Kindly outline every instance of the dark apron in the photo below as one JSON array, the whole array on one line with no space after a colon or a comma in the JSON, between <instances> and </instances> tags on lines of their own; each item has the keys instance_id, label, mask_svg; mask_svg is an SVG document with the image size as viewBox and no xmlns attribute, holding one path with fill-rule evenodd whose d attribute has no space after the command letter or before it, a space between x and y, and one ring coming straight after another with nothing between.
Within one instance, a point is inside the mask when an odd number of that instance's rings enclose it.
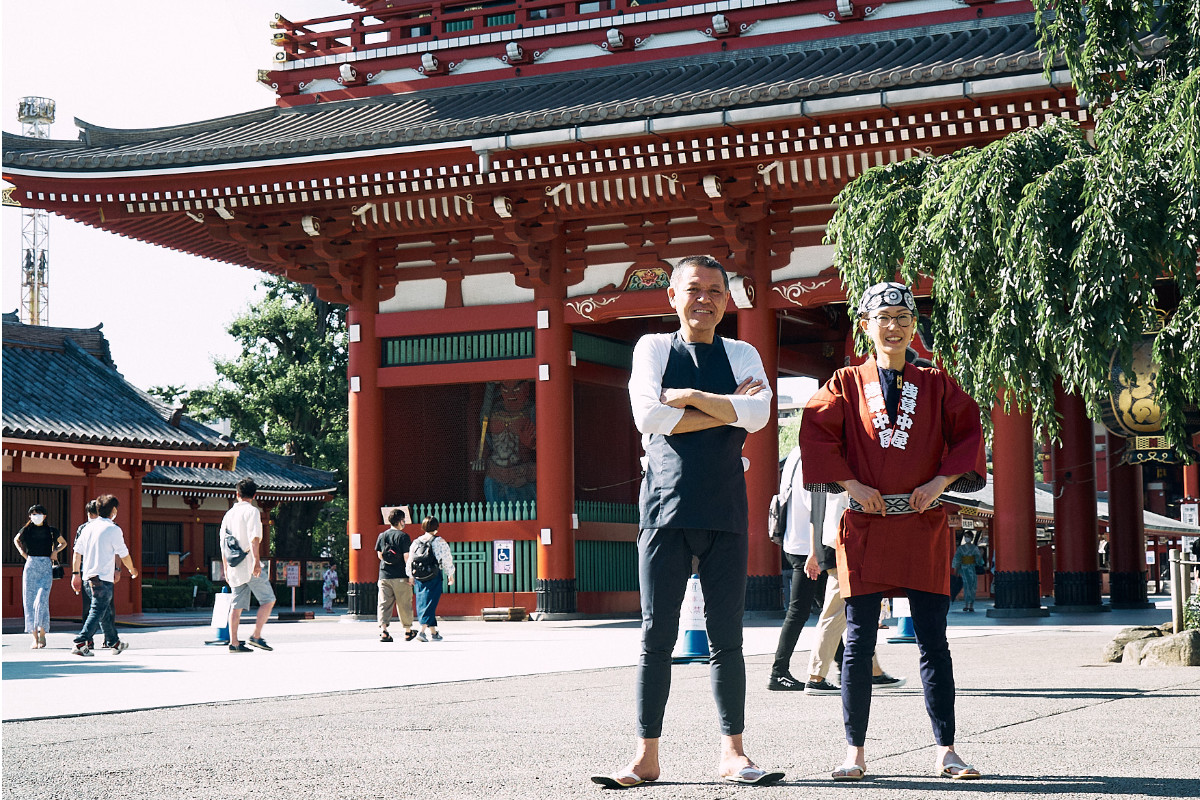
<instances>
[{"instance_id":1,"label":"dark apron","mask_svg":"<svg viewBox=\"0 0 1200 800\"><path fill-rule=\"evenodd\" d=\"M746 432L743 428L723 425L710 429L670 435L652 434L647 449L647 466L640 490L640 525L641 529L672 528L693 528L746 534L748 530L748 512L744 473L741 458ZM677 332L671 338L671 349L662 381L662 388L692 388L716 394L732 395L738 386L720 336L712 344L686 345Z\"/></svg>"}]
</instances>

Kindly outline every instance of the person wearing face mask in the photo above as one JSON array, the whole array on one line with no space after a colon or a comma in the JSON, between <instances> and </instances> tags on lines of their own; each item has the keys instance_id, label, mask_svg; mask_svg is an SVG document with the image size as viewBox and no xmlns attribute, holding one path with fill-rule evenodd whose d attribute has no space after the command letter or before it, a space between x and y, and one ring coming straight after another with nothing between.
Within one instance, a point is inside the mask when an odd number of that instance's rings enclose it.
<instances>
[{"instance_id":1,"label":"person wearing face mask","mask_svg":"<svg viewBox=\"0 0 1200 800\"><path fill-rule=\"evenodd\" d=\"M17 533L14 540L16 548L25 560L23 572L23 600L25 619L25 632L33 636L31 650L46 647L46 633L49 627L49 605L52 582L53 561L66 546L66 542L56 528L46 524L47 511L41 504L29 507L29 520Z\"/></svg>"},{"instance_id":2,"label":"person wearing face mask","mask_svg":"<svg viewBox=\"0 0 1200 800\"><path fill-rule=\"evenodd\" d=\"M866 776L865 745L872 690L871 665L876 643L881 603L885 596L907 595L921 659L920 675L937 748L934 774L953 779L978 779L982 775L955 752L954 678L945 625L949 607L951 532L938 496L947 489L969 493L985 486L986 467L980 412L976 403L944 371L906 363L906 354L917 325L917 309L911 290L901 283L887 282L868 287L858 307L858 325L873 344L874 356L862 364L841 369L807 402L799 436L807 490L849 495L849 507L842 516L837 535L837 574L845 601L847 627L841 690L847 750L846 761L831 775L835 781L861 780Z\"/></svg>"}]
</instances>

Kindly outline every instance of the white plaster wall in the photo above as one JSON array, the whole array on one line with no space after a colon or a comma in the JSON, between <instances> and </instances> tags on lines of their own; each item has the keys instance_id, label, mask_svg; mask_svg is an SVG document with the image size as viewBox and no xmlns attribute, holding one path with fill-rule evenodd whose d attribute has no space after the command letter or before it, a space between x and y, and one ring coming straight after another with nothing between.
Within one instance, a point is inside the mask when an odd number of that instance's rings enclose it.
<instances>
[{"instance_id":1,"label":"white plaster wall","mask_svg":"<svg viewBox=\"0 0 1200 800\"><path fill-rule=\"evenodd\" d=\"M835 247L830 245L818 245L799 248L792 251L790 262L787 266L772 271L772 281L775 282L815 276L828 267L832 267Z\"/></svg>"},{"instance_id":2,"label":"white plaster wall","mask_svg":"<svg viewBox=\"0 0 1200 800\"><path fill-rule=\"evenodd\" d=\"M633 261L616 263L591 265L586 267L583 280L578 284L568 287L567 293L569 297L575 297L597 293L602 288L611 284L619 284L623 279L627 270L632 266Z\"/></svg>"},{"instance_id":3,"label":"white plaster wall","mask_svg":"<svg viewBox=\"0 0 1200 800\"><path fill-rule=\"evenodd\" d=\"M440 278L410 281L401 281L397 286L395 296L379 304L379 312L383 313L418 310L441 309L445 306L446 282Z\"/></svg>"},{"instance_id":4,"label":"white plaster wall","mask_svg":"<svg viewBox=\"0 0 1200 800\"><path fill-rule=\"evenodd\" d=\"M517 287L513 274L505 272L496 274L469 276L464 277L462 285L463 300L464 306L515 304L519 303L534 302L534 290Z\"/></svg>"}]
</instances>

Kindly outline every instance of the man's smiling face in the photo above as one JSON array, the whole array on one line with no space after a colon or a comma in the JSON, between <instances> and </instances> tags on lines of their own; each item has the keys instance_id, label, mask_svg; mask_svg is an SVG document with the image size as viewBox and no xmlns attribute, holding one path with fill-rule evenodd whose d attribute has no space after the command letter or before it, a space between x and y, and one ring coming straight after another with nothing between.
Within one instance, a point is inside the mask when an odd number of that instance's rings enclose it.
<instances>
[{"instance_id":1,"label":"man's smiling face","mask_svg":"<svg viewBox=\"0 0 1200 800\"><path fill-rule=\"evenodd\" d=\"M686 341L713 342L715 329L723 317L729 297L722 271L704 266L687 265L677 269L668 292L668 297L680 320L682 332Z\"/></svg>"}]
</instances>

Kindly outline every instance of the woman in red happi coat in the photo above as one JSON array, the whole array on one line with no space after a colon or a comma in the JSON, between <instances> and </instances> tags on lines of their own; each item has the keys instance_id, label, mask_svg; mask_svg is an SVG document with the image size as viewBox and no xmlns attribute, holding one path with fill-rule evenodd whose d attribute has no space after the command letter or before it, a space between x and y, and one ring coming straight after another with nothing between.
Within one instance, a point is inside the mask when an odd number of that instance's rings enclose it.
<instances>
[{"instance_id":1,"label":"woman in red happi coat","mask_svg":"<svg viewBox=\"0 0 1200 800\"><path fill-rule=\"evenodd\" d=\"M846 598L847 629L842 671L843 711L848 748L845 764L832 774L835 780L859 780L867 774L864 747L871 700L871 657L875 649L881 601L886 596L907 594L919 650L922 684L938 750L935 773L952 779L977 779L981 774L954 753L954 685L952 661L946 638L952 536L939 497L944 490L975 491L985 485L986 465L978 405L943 371L906 363L906 354L917 325L916 305L910 290L902 284L888 282L869 287L858 306L859 324L873 342L874 355L863 364L840 370L808 401L799 437L807 489L850 493L850 508L842 518L837 544L838 577Z\"/></svg>"}]
</instances>

